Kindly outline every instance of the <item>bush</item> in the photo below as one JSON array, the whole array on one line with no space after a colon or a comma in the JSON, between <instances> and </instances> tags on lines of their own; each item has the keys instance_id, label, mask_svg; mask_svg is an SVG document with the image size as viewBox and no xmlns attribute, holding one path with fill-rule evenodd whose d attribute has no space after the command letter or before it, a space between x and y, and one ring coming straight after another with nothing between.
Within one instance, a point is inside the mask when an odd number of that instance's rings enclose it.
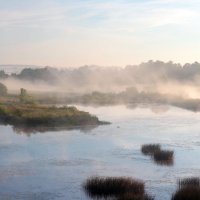
<instances>
[{"instance_id":1,"label":"bush","mask_svg":"<svg viewBox=\"0 0 200 200\"><path fill-rule=\"evenodd\" d=\"M172 196L171 200L200 200L200 188L195 186L187 186L189 187L184 187L176 191L174 195Z\"/></svg>"},{"instance_id":2,"label":"bush","mask_svg":"<svg viewBox=\"0 0 200 200\"><path fill-rule=\"evenodd\" d=\"M87 179L83 186L86 192L90 197L97 198L114 197L118 197L122 195L130 194L133 196L143 196L144 194L144 183L138 180L135 180L131 178L121 177L106 177L108 178L102 177L93 177L88 179ZM122 196L120 200L124 197Z\"/></svg>"},{"instance_id":3,"label":"bush","mask_svg":"<svg viewBox=\"0 0 200 200\"><path fill-rule=\"evenodd\" d=\"M147 145L142 145L142 146L141 150L143 154L148 155L152 155L156 152L160 151L161 149L159 144L145 144Z\"/></svg>"},{"instance_id":4,"label":"bush","mask_svg":"<svg viewBox=\"0 0 200 200\"><path fill-rule=\"evenodd\" d=\"M168 165L172 165L173 163L173 157L174 153L173 151L161 150L156 152L155 152L153 156L155 162L159 164Z\"/></svg>"},{"instance_id":5,"label":"bush","mask_svg":"<svg viewBox=\"0 0 200 200\"><path fill-rule=\"evenodd\" d=\"M184 187L199 187L200 189L200 178L196 177L192 177L190 178L186 178L178 181L178 184L180 189Z\"/></svg>"},{"instance_id":6,"label":"bush","mask_svg":"<svg viewBox=\"0 0 200 200\"><path fill-rule=\"evenodd\" d=\"M200 179L196 177L191 177L193 178L186 178L178 181L178 185L179 187L177 191L172 196L171 200L200 200Z\"/></svg>"},{"instance_id":7,"label":"bush","mask_svg":"<svg viewBox=\"0 0 200 200\"><path fill-rule=\"evenodd\" d=\"M116 199L119 200L154 200L154 198L150 196L145 194L146 195L135 195L131 193L127 193L127 194L122 195Z\"/></svg>"}]
</instances>

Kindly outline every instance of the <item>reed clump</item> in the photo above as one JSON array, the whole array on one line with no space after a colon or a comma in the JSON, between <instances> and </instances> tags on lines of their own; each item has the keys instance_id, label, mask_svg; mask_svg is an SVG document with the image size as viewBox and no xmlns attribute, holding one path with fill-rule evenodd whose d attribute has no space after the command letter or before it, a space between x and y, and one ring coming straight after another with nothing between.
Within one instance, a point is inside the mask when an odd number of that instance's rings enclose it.
<instances>
[{"instance_id":1,"label":"reed clump","mask_svg":"<svg viewBox=\"0 0 200 200\"><path fill-rule=\"evenodd\" d=\"M135 195L131 193L126 193L128 194L121 195L121 196L116 199L119 200L154 200L154 198L146 194L142 195Z\"/></svg>"},{"instance_id":2,"label":"reed clump","mask_svg":"<svg viewBox=\"0 0 200 200\"><path fill-rule=\"evenodd\" d=\"M165 165L173 165L173 158L174 152L172 151L165 150L161 150L156 152L155 152L153 156L154 161L158 164Z\"/></svg>"},{"instance_id":3,"label":"reed clump","mask_svg":"<svg viewBox=\"0 0 200 200\"><path fill-rule=\"evenodd\" d=\"M189 177L191 178L180 179L178 182L178 184L179 188L188 187L199 187L200 189L200 178L196 177Z\"/></svg>"},{"instance_id":4,"label":"reed clump","mask_svg":"<svg viewBox=\"0 0 200 200\"><path fill-rule=\"evenodd\" d=\"M177 191L173 194L171 200L200 200L200 179L197 177L194 177L190 178L186 178L178 181L178 187Z\"/></svg>"},{"instance_id":5,"label":"reed clump","mask_svg":"<svg viewBox=\"0 0 200 200\"><path fill-rule=\"evenodd\" d=\"M141 150L144 155L152 155L156 152L160 151L161 149L160 144L144 144L146 145L142 145Z\"/></svg>"},{"instance_id":6,"label":"reed clump","mask_svg":"<svg viewBox=\"0 0 200 200\"><path fill-rule=\"evenodd\" d=\"M173 165L174 161L174 152L172 151L167 150L163 150L161 149L161 145L159 144L144 144L146 145L142 145L141 150L141 152L145 155L151 156L156 164L163 165L169 165L167 166Z\"/></svg>"},{"instance_id":7,"label":"reed clump","mask_svg":"<svg viewBox=\"0 0 200 200\"><path fill-rule=\"evenodd\" d=\"M97 198L97 199L101 198L105 199L124 200L153 200L153 198L145 194L145 185L142 181L127 177L92 177L87 179L83 185L83 187L88 196L92 198Z\"/></svg>"},{"instance_id":8,"label":"reed clump","mask_svg":"<svg viewBox=\"0 0 200 200\"><path fill-rule=\"evenodd\" d=\"M83 186L87 194L91 197L101 197L112 196L116 196L128 193L132 193L136 195L143 195L144 193L144 184L142 181L131 179L133 178L119 177L92 177L88 179L87 179Z\"/></svg>"}]
</instances>

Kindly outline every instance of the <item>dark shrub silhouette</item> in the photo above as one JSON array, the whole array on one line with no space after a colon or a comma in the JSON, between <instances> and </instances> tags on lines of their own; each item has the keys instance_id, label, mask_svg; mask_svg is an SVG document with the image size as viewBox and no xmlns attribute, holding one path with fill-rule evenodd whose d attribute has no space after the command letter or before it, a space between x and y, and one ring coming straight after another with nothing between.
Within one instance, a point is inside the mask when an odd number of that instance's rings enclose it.
<instances>
[{"instance_id":1,"label":"dark shrub silhouette","mask_svg":"<svg viewBox=\"0 0 200 200\"><path fill-rule=\"evenodd\" d=\"M86 192L90 197L94 198L117 197L122 196L120 195L130 194L133 196L143 196L144 194L144 183L141 181L130 178L122 177L92 177L88 179L87 179L83 186Z\"/></svg>"},{"instance_id":2,"label":"dark shrub silhouette","mask_svg":"<svg viewBox=\"0 0 200 200\"><path fill-rule=\"evenodd\" d=\"M116 199L119 200L154 200L154 198L150 196L145 194L143 195L136 195L131 193L127 193L123 195L122 195Z\"/></svg>"},{"instance_id":3,"label":"dark shrub silhouette","mask_svg":"<svg viewBox=\"0 0 200 200\"><path fill-rule=\"evenodd\" d=\"M165 165L172 165L173 163L173 157L174 153L173 151L161 150L156 152L155 152L153 156L154 161L158 164Z\"/></svg>"},{"instance_id":4,"label":"dark shrub silhouette","mask_svg":"<svg viewBox=\"0 0 200 200\"><path fill-rule=\"evenodd\" d=\"M190 177L192 178L187 178L179 180L178 183L180 189L184 187L199 187L200 189L200 178L196 177Z\"/></svg>"},{"instance_id":5,"label":"dark shrub silhouette","mask_svg":"<svg viewBox=\"0 0 200 200\"><path fill-rule=\"evenodd\" d=\"M143 154L148 155L152 155L156 152L161 150L160 145L158 144L145 144L144 146L143 144L141 150Z\"/></svg>"},{"instance_id":6,"label":"dark shrub silhouette","mask_svg":"<svg viewBox=\"0 0 200 200\"><path fill-rule=\"evenodd\" d=\"M187 186L189 187L184 187L176 191L174 195L173 195L171 200L200 200L200 188L195 186Z\"/></svg>"},{"instance_id":7,"label":"dark shrub silhouette","mask_svg":"<svg viewBox=\"0 0 200 200\"><path fill-rule=\"evenodd\" d=\"M173 194L171 200L200 200L200 179L197 177L193 177L189 178L186 178L178 181L178 187L177 191Z\"/></svg>"}]
</instances>

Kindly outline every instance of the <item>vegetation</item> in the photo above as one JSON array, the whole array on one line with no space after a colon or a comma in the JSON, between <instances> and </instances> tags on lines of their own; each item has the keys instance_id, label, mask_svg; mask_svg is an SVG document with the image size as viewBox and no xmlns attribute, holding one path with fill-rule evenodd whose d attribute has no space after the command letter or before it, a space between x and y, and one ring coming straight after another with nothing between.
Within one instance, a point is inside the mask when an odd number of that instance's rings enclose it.
<instances>
[{"instance_id":1,"label":"vegetation","mask_svg":"<svg viewBox=\"0 0 200 200\"><path fill-rule=\"evenodd\" d=\"M129 193L122 195L117 198L117 200L154 200L154 198L146 194L144 195L135 195L132 193Z\"/></svg>"},{"instance_id":2,"label":"vegetation","mask_svg":"<svg viewBox=\"0 0 200 200\"><path fill-rule=\"evenodd\" d=\"M33 98L29 95L28 94L26 90L27 89L22 88L21 87L20 92L19 98L21 103L32 104L34 103Z\"/></svg>"},{"instance_id":3,"label":"vegetation","mask_svg":"<svg viewBox=\"0 0 200 200\"><path fill-rule=\"evenodd\" d=\"M191 177L193 178L186 178L178 181L179 188L188 187L200 187L200 178L196 177Z\"/></svg>"},{"instance_id":4,"label":"vegetation","mask_svg":"<svg viewBox=\"0 0 200 200\"><path fill-rule=\"evenodd\" d=\"M7 94L7 88L4 84L0 83L0 96L6 96Z\"/></svg>"},{"instance_id":5,"label":"vegetation","mask_svg":"<svg viewBox=\"0 0 200 200\"><path fill-rule=\"evenodd\" d=\"M89 196L93 198L114 198L118 200L150 200L154 199L145 194L144 183L141 181L130 178L124 177L93 177L88 179L87 179L85 183L83 185L84 189Z\"/></svg>"},{"instance_id":6,"label":"vegetation","mask_svg":"<svg viewBox=\"0 0 200 200\"><path fill-rule=\"evenodd\" d=\"M176 191L177 192L173 195L171 200L200 200L200 188L196 187L184 187L186 188L182 188Z\"/></svg>"},{"instance_id":7,"label":"vegetation","mask_svg":"<svg viewBox=\"0 0 200 200\"><path fill-rule=\"evenodd\" d=\"M161 150L156 152L153 154L154 161L158 164L165 165L172 165L173 163L173 157L174 153L173 151Z\"/></svg>"},{"instance_id":8,"label":"vegetation","mask_svg":"<svg viewBox=\"0 0 200 200\"><path fill-rule=\"evenodd\" d=\"M87 112L79 111L77 108L73 107L59 107L52 106L50 107L33 104L25 104L17 103L13 105L14 104L8 104L2 103L4 104L0 104L0 119L1 123L6 124L17 126L38 127L38 126L51 127L69 127L76 126L93 125L97 125L104 124L104 122L99 121L97 117L91 115Z\"/></svg>"},{"instance_id":9,"label":"vegetation","mask_svg":"<svg viewBox=\"0 0 200 200\"><path fill-rule=\"evenodd\" d=\"M117 196L122 195L127 193L131 193L135 195L143 195L144 193L144 183L140 181L129 178L119 177L106 177L108 178L100 177L92 177L87 180L84 185L84 188L87 194L91 197L102 197Z\"/></svg>"},{"instance_id":10,"label":"vegetation","mask_svg":"<svg viewBox=\"0 0 200 200\"><path fill-rule=\"evenodd\" d=\"M173 165L173 157L174 153L173 151L163 150L161 148L159 144L144 144L146 145L142 145L141 150L141 151L144 155L148 155L152 157L157 164L166 165Z\"/></svg>"},{"instance_id":11,"label":"vegetation","mask_svg":"<svg viewBox=\"0 0 200 200\"><path fill-rule=\"evenodd\" d=\"M178 186L179 184L179 187L175 193L172 196L171 200L200 200L200 191L199 178L185 178L187 179L179 180Z\"/></svg>"},{"instance_id":12,"label":"vegetation","mask_svg":"<svg viewBox=\"0 0 200 200\"><path fill-rule=\"evenodd\" d=\"M144 144L146 145L142 145L141 150L143 154L148 155L152 155L156 152L161 150L160 145L158 144Z\"/></svg>"}]
</instances>

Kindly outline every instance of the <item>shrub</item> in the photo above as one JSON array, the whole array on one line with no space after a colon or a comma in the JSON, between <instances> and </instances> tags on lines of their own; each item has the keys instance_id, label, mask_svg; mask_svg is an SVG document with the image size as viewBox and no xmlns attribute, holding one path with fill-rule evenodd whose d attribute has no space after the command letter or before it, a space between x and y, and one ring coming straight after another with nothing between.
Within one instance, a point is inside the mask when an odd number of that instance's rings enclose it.
<instances>
[{"instance_id":1,"label":"shrub","mask_svg":"<svg viewBox=\"0 0 200 200\"><path fill-rule=\"evenodd\" d=\"M171 200L200 200L200 179L196 177L191 177L193 178L186 178L178 181L178 185L179 187L177 191L172 196Z\"/></svg>"},{"instance_id":2,"label":"shrub","mask_svg":"<svg viewBox=\"0 0 200 200\"><path fill-rule=\"evenodd\" d=\"M145 144L147 145L142 145L142 146L141 150L143 154L148 155L152 155L156 152L160 151L161 149L159 144Z\"/></svg>"},{"instance_id":3,"label":"shrub","mask_svg":"<svg viewBox=\"0 0 200 200\"><path fill-rule=\"evenodd\" d=\"M195 186L187 186L189 187L184 187L180 189L178 189L172 197L171 200L200 200L200 188Z\"/></svg>"},{"instance_id":4,"label":"shrub","mask_svg":"<svg viewBox=\"0 0 200 200\"><path fill-rule=\"evenodd\" d=\"M200 178L196 177L192 177L190 178L186 178L178 181L178 184L180 189L184 187L199 187L200 189Z\"/></svg>"},{"instance_id":5,"label":"shrub","mask_svg":"<svg viewBox=\"0 0 200 200\"><path fill-rule=\"evenodd\" d=\"M144 183L138 180L135 180L131 178L121 177L92 177L88 179L87 179L83 186L87 194L91 197L103 198L106 197L118 197L121 195L130 194L133 196L143 196L144 194Z\"/></svg>"},{"instance_id":6,"label":"shrub","mask_svg":"<svg viewBox=\"0 0 200 200\"><path fill-rule=\"evenodd\" d=\"M143 195L136 195L131 193L127 193L123 195L122 195L116 199L119 200L154 200L154 198L150 196L145 194Z\"/></svg>"},{"instance_id":7,"label":"shrub","mask_svg":"<svg viewBox=\"0 0 200 200\"><path fill-rule=\"evenodd\" d=\"M154 160L157 164L170 165L174 164L173 163L173 157L174 153L173 151L161 150L156 152L155 152L153 156Z\"/></svg>"}]
</instances>

